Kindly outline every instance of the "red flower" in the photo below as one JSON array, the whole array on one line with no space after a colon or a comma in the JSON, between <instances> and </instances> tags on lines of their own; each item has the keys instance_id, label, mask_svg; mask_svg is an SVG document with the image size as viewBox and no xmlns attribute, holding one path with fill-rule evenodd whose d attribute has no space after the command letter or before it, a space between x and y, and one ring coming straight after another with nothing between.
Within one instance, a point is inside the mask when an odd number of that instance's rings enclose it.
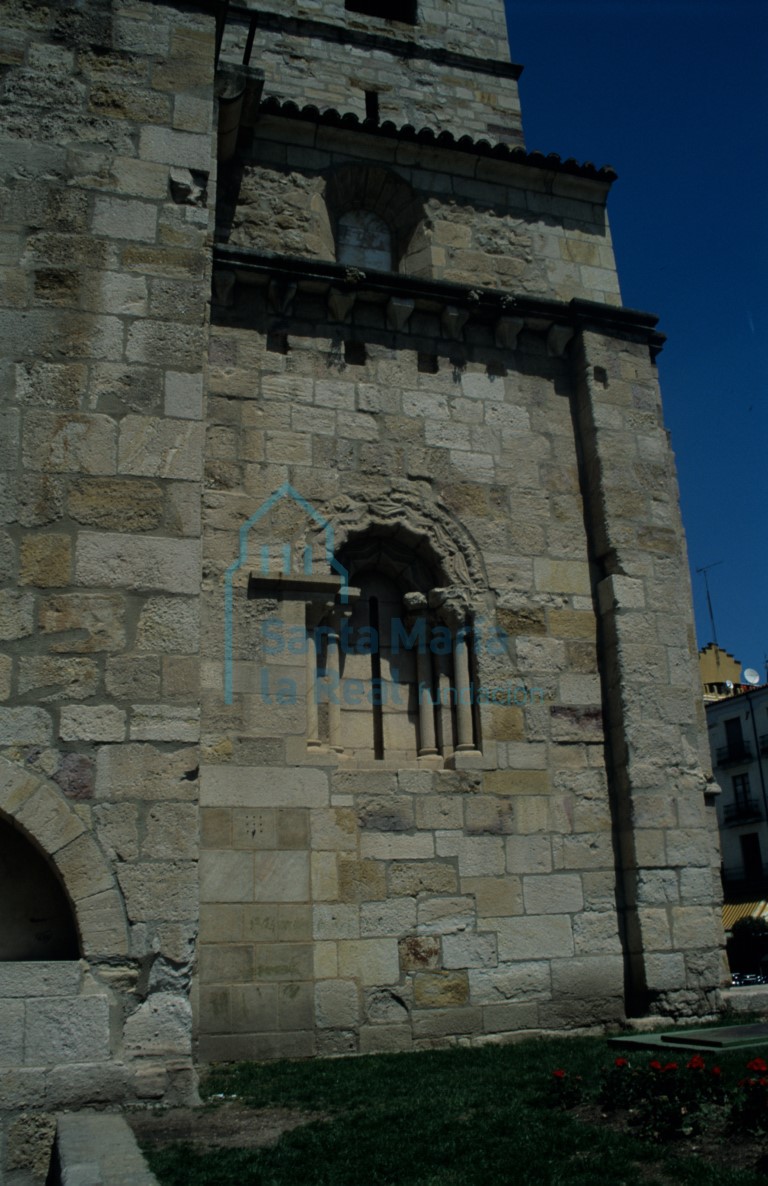
<instances>
[{"instance_id":1,"label":"red flower","mask_svg":"<svg viewBox=\"0 0 768 1186\"><path fill-rule=\"evenodd\" d=\"M615 1061L615 1066L618 1068L623 1068L628 1066L628 1059L619 1057Z\"/></svg>"},{"instance_id":2,"label":"red flower","mask_svg":"<svg viewBox=\"0 0 768 1186\"><path fill-rule=\"evenodd\" d=\"M675 1062L670 1062L663 1067L663 1071L676 1071L678 1068L678 1064Z\"/></svg>"},{"instance_id":3,"label":"red flower","mask_svg":"<svg viewBox=\"0 0 768 1186\"><path fill-rule=\"evenodd\" d=\"M762 1073L768 1071L768 1063L762 1058L756 1057L747 1064L747 1069L750 1071Z\"/></svg>"},{"instance_id":4,"label":"red flower","mask_svg":"<svg viewBox=\"0 0 768 1186\"><path fill-rule=\"evenodd\" d=\"M711 1075L718 1077L722 1074L720 1066L713 1066L711 1069Z\"/></svg>"},{"instance_id":5,"label":"red flower","mask_svg":"<svg viewBox=\"0 0 768 1186\"><path fill-rule=\"evenodd\" d=\"M559 1068L552 1071L553 1076L556 1080L561 1081L566 1077L566 1070Z\"/></svg>"},{"instance_id":6,"label":"red flower","mask_svg":"<svg viewBox=\"0 0 768 1186\"><path fill-rule=\"evenodd\" d=\"M687 1069L692 1070L704 1070L706 1065L704 1059L700 1054L696 1054L691 1058L687 1064Z\"/></svg>"},{"instance_id":7,"label":"red flower","mask_svg":"<svg viewBox=\"0 0 768 1186\"><path fill-rule=\"evenodd\" d=\"M655 1071L662 1071L662 1065L658 1059L654 1059L649 1062L649 1068Z\"/></svg>"}]
</instances>

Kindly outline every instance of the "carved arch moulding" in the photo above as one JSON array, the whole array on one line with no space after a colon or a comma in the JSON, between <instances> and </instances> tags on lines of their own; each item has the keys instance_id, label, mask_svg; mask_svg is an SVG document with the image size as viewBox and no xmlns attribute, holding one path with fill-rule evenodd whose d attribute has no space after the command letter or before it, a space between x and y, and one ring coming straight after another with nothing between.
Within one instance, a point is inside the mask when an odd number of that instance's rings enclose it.
<instances>
[{"instance_id":1,"label":"carved arch moulding","mask_svg":"<svg viewBox=\"0 0 768 1186\"><path fill-rule=\"evenodd\" d=\"M433 569L436 577L442 585L460 587L466 591L469 607L477 612L487 611L489 594L487 577L480 552L470 534L441 500L426 497L407 483L394 484L373 494L368 491L351 491L322 504L321 509L333 527L336 554L340 553L355 540L373 534L398 540L406 547L420 553Z\"/></svg>"}]
</instances>

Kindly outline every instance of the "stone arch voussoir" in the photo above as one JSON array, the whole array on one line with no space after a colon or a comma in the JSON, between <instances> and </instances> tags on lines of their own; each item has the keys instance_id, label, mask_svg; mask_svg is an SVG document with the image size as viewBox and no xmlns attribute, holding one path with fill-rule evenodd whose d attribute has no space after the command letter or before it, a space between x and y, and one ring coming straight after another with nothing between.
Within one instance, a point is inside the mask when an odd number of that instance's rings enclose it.
<instances>
[{"instance_id":1,"label":"stone arch voussoir","mask_svg":"<svg viewBox=\"0 0 768 1186\"><path fill-rule=\"evenodd\" d=\"M113 873L101 849L85 823L57 787L43 776L23 769L16 763L0 755L0 811L15 827L19 828L48 859L57 872L72 906L79 934L83 956L91 961L124 956L128 953L128 928L124 904Z\"/></svg>"}]
</instances>

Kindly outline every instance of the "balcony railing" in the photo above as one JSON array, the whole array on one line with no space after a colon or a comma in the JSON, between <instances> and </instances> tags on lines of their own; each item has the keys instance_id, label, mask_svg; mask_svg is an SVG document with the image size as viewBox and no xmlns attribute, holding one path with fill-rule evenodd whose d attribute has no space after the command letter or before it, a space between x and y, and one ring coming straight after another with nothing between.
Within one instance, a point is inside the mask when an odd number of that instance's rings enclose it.
<instances>
[{"instance_id":1,"label":"balcony railing","mask_svg":"<svg viewBox=\"0 0 768 1186\"><path fill-rule=\"evenodd\" d=\"M724 766L748 762L752 760L752 750L749 741L742 741L733 743L717 748L716 755L717 765Z\"/></svg>"},{"instance_id":2,"label":"balcony railing","mask_svg":"<svg viewBox=\"0 0 768 1186\"><path fill-rule=\"evenodd\" d=\"M724 806L723 813L723 820L726 825L732 825L762 820L764 816L762 806L756 798L745 798Z\"/></svg>"},{"instance_id":3,"label":"balcony railing","mask_svg":"<svg viewBox=\"0 0 768 1186\"><path fill-rule=\"evenodd\" d=\"M763 897L768 895L768 866L764 865L753 869L747 869L743 866L734 866L724 867L721 871L721 876L724 894L727 899L737 899L741 897Z\"/></svg>"}]
</instances>

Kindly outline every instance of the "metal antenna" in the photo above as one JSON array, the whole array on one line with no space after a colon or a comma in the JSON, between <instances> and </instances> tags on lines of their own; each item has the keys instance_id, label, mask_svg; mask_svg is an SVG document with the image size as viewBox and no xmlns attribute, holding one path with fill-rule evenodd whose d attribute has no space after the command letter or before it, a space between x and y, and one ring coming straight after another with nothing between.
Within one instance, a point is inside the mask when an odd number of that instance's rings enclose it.
<instances>
[{"instance_id":1,"label":"metal antenna","mask_svg":"<svg viewBox=\"0 0 768 1186\"><path fill-rule=\"evenodd\" d=\"M715 562L709 565L697 568L695 572L703 574L705 583L706 595L708 610L711 624L713 641L717 650L719 650L717 639L715 623L707 574L710 569L724 563L722 562ZM716 659L719 663L719 654Z\"/></svg>"}]
</instances>

